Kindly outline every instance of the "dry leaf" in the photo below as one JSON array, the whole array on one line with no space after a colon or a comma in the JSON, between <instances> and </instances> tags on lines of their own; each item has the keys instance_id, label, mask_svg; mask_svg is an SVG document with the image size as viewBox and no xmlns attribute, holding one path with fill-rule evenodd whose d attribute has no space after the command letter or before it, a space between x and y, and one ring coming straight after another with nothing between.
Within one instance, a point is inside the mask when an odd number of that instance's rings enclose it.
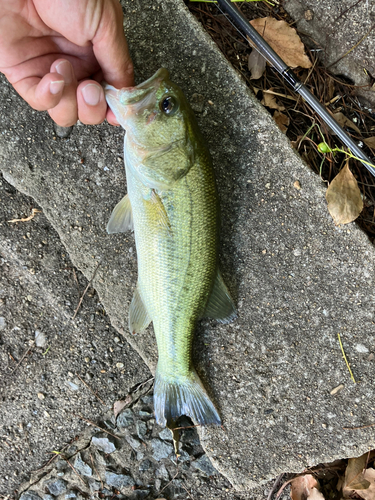
<instances>
[{"instance_id":1,"label":"dry leaf","mask_svg":"<svg viewBox=\"0 0 375 500\"><path fill-rule=\"evenodd\" d=\"M269 44L284 61L289 66L293 68L298 67L309 68L311 67L311 63L304 51L304 46L297 34L295 29L290 27L285 21L277 21L276 19L269 17L251 20L250 23L257 31Z\"/></svg>"},{"instance_id":2,"label":"dry leaf","mask_svg":"<svg viewBox=\"0 0 375 500\"><path fill-rule=\"evenodd\" d=\"M285 107L277 102L275 96L271 94L265 93L264 92L262 102L260 103L272 109L276 109L280 111L284 111Z\"/></svg>"},{"instance_id":3,"label":"dry leaf","mask_svg":"<svg viewBox=\"0 0 375 500\"><path fill-rule=\"evenodd\" d=\"M352 496L354 490L358 490L358 492L369 488L371 483L364 476L364 470L367 464L368 457L368 453L366 453L361 456L354 458L350 458L345 472L345 478L342 491L344 498L348 498Z\"/></svg>"},{"instance_id":4,"label":"dry leaf","mask_svg":"<svg viewBox=\"0 0 375 500\"><path fill-rule=\"evenodd\" d=\"M277 110L276 110L273 116L274 121L275 121L279 128L285 134L289 125L290 121L289 117Z\"/></svg>"},{"instance_id":5,"label":"dry leaf","mask_svg":"<svg viewBox=\"0 0 375 500\"><path fill-rule=\"evenodd\" d=\"M341 127L348 127L354 130L359 133L361 133L358 127L349 119L342 113L340 112L333 114L334 119L338 122Z\"/></svg>"},{"instance_id":6,"label":"dry leaf","mask_svg":"<svg viewBox=\"0 0 375 500\"><path fill-rule=\"evenodd\" d=\"M259 79L262 75L266 67L266 61L264 57L255 49L253 48L252 52L251 53L248 57L248 66L250 73L251 71L251 75L250 79Z\"/></svg>"},{"instance_id":7,"label":"dry leaf","mask_svg":"<svg viewBox=\"0 0 375 500\"><path fill-rule=\"evenodd\" d=\"M125 400L121 400L115 401L113 408L114 415L116 418L121 411L133 401L131 395L128 395Z\"/></svg>"},{"instance_id":8,"label":"dry leaf","mask_svg":"<svg viewBox=\"0 0 375 500\"><path fill-rule=\"evenodd\" d=\"M363 142L368 146L375 149L375 136L371 137L370 137L366 139L363 139Z\"/></svg>"},{"instance_id":9,"label":"dry leaf","mask_svg":"<svg viewBox=\"0 0 375 500\"><path fill-rule=\"evenodd\" d=\"M348 161L345 166L329 185L326 194L326 198L328 205L328 209L336 224L348 224L357 218L363 209L363 203L356 179L350 171Z\"/></svg>"},{"instance_id":10,"label":"dry leaf","mask_svg":"<svg viewBox=\"0 0 375 500\"><path fill-rule=\"evenodd\" d=\"M322 493L318 489L319 485L316 479L310 474L306 474L306 475L295 478L291 483L291 496L292 500L324 500Z\"/></svg>"},{"instance_id":11,"label":"dry leaf","mask_svg":"<svg viewBox=\"0 0 375 500\"><path fill-rule=\"evenodd\" d=\"M361 497L366 500L375 500L375 469L371 468L370 468L365 471L363 476L364 480L368 481L370 484L368 488L364 490L355 490L356 493Z\"/></svg>"}]
</instances>

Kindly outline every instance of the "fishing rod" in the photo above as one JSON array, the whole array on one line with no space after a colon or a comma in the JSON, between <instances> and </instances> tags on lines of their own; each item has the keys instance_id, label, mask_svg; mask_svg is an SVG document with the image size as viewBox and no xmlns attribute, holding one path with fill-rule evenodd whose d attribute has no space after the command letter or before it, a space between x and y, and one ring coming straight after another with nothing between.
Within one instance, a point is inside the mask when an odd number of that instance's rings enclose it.
<instances>
[{"instance_id":1,"label":"fishing rod","mask_svg":"<svg viewBox=\"0 0 375 500\"><path fill-rule=\"evenodd\" d=\"M228 14L229 18L242 34L246 34L253 44L258 52L265 58L268 63L274 67L296 92L302 96L303 98L325 122L341 140L363 164L371 174L375 177L375 169L372 165L371 161L358 145L344 130L329 113L325 107L319 101L296 76L292 70L278 55L248 21L241 11L231 4L230 0L217 0L217 4L222 12Z\"/></svg>"}]
</instances>

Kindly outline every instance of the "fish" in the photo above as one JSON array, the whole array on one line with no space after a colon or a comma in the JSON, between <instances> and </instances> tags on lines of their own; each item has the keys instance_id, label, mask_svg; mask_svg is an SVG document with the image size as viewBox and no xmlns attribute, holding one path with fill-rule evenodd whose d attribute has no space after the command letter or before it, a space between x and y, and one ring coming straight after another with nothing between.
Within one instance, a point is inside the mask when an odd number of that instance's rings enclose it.
<instances>
[{"instance_id":1,"label":"fish","mask_svg":"<svg viewBox=\"0 0 375 500\"><path fill-rule=\"evenodd\" d=\"M132 334L143 332L152 321L157 343L158 357L154 387L154 410L157 423L171 428L180 416L186 415L199 425L221 424L221 418L194 368L192 360L192 343L197 321L205 316L223 323L231 322L236 316L236 308L219 270L218 261L220 220L218 196L211 159L193 112L181 88L171 81L168 70L162 67L149 79L134 87L117 89L107 84L103 85L107 102L119 123L125 130L124 157L127 185L127 193L114 209L107 226L108 234L134 230L138 269L138 282L129 308L129 329Z\"/></svg>"}]
</instances>

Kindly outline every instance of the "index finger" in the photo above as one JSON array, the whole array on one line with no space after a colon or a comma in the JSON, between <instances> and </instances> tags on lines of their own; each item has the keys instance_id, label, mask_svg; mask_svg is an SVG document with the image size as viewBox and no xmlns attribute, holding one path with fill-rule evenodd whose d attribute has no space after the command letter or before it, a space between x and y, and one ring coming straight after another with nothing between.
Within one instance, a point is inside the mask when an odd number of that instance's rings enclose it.
<instances>
[{"instance_id":1,"label":"index finger","mask_svg":"<svg viewBox=\"0 0 375 500\"><path fill-rule=\"evenodd\" d=\"M123 17L121 5L115 0L107 0L103 8L102 15L98 28L92 41L94 54L102 70L105 81L117 88L127 87L134 85L134 79L133 66L123 29Z\"/></svg>"}]
</instances>

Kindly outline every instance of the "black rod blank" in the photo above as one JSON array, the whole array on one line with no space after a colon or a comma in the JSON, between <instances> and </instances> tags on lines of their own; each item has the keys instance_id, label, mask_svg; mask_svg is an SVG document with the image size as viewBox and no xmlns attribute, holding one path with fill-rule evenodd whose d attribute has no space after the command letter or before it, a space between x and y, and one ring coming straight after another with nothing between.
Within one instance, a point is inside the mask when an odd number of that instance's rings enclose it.
<instances>
[{"instance_id":1,"label":"black rod blank","mask_svg":"<svg viewBox=\"0 0 375 500\"><path fill-rule=\"evenodd\" d=\"M300 94L303 98L351 151L353 155L357 157L373 176L375 176L375 169L371 164L373 163L356 143L344 130L329 113L327 110L319 101L296 76L293 72L255 29L241 12L231 4L230 0L216 0L222 11L227 14L240 31L248 37L257 50L284 78L291 86L293 90Z\"/></svg>"}]
</instances>

